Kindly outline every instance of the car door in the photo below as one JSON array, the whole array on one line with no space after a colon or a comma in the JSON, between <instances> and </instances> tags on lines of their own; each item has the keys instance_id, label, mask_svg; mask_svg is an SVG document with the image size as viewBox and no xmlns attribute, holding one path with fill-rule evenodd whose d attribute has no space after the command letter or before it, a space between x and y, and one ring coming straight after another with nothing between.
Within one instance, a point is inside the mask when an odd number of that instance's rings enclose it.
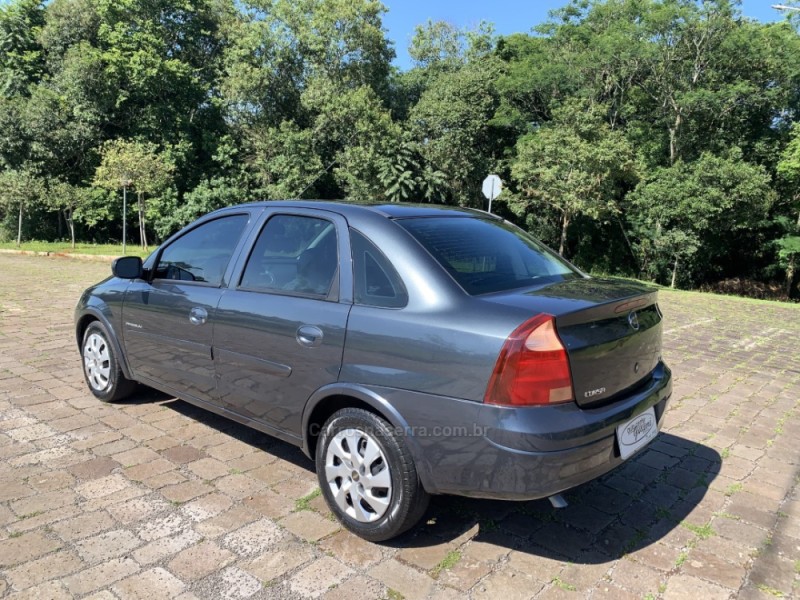
<instances>
[{"instance_id":1,"label":"car door","mask_svg":"<svg viewBox=\"0 0 800 600\"><path fill-rule=\"evenodd\" d=\"M214 315L225 283L225 275L250 219L250 212L218 216L202 222L168 243L158 253L145 279L135 280L126 291L122 312L124 345L129 364L136 379L176 393L209 402L216 400L216 384L211 348Z\"/></svg>"},{"instance_id":2,"label":"car door","mask_svg":"<svg viewBox=\"0 0 800 600\"><path fill-rule=\"evenodd\" d=\"M337 380L341 364L347 319L352 302L352 273L346 220L338 214L321 210L276 210L266 212L249 255L242 255L241 266L234 275L235 281L220 299L214 326L214 355L221 403L225 408L291 435L299 435L304 403L317 388Z\"/></svg>"}]
</instances>

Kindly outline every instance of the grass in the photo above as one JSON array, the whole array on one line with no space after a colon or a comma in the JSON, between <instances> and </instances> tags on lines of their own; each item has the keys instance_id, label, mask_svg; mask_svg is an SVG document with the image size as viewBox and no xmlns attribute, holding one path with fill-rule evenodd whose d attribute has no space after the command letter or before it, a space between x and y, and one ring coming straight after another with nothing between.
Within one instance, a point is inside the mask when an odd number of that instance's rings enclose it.
<instances>
[{"instance_id":1,"label":"grass","mask_svg":"<svg viewBox=\"0 0 800 600\"><path fill-rule=\"evenodd\" d=\"M390 600L404 600L404 596L399 592L398 591L391 588L390 587L387 591L387 598Z\"/></svg>"},{"instance_id":2,"label":"grass","mask_svg":"<svg viewBox=\"0 0 800 600\"><path fill-rule=\"evenodd\" d=\"M431 574L433 578L437 578L441 572L454 566L460 561L462 555L460 551L456 550L451 550L439 563L432 571Z\"/></svg>"},{"instance_id":3,"label":"grass","mask_svg":"<svg viewBox=\"0 0 800 600\"><path fill-rule=\"evenodd\" d=\"M554 585L560 589L566 591L577 591L577 588L573 585L560 579L560 577L556 577L550 582Z\"/></svg>"},{"instance_id":4,"label":"grass","mask_svg":"<svg viewBox=\"0 0 800 600\"><path fill-rule=\"evenodd\" d=\"M297 500L295 504L295 511L311 510L310 502L321 495L321 488L317 488L309 494Z\"/></svg>"},{"instance_id":5,"label":"grass","mask_svg":"<svg viewBox=\"0 0 800 600\"><path fill-rule=\"evenodd\" d=\"M780 598L784 597L784 593L779 590L763 584L757 584L757 588L764 593L772 596Z\"/></svg>"},{"instance_id":6,"label":"grass","mask_svg":"<svg viewBox=\"0 0 800 600\"><path fill-rule=\"evenodd\" d=\"M74 250L69 242L54 242L30 241L24 242L18 248L15 242L6 242L0 243L0 249L19 250L37 252L47 252L52 253L96 255L118 256L122 255L122 244L98 244L76 243ZM146 257L156 247L152 247L148 250L142 250L137 244L128 244L126 248L125 254Z\"/></svg>"},{"instance_id":7,"label":"grass","mask_svg":"<svg viewBox=\"0 0 800 600\"><path fill-rule=\"evenodd\" d=\"M725 492L724 491L725 496L729 497L742 490L743 488L742 483L736 483L729 485Z\"/></svg>"},{"instance_id":8,"label":"grass","mask_svg":"<svg viewBox=\"0 0 800 600\"><path fill-rule=\"evenodd\" d=\"M702 526L699 526L691 523L683 522L682 521L681 525L694 533L701 539L706 539L711 537L716 534L709 523Z\"/></svg>"}]
</instances>

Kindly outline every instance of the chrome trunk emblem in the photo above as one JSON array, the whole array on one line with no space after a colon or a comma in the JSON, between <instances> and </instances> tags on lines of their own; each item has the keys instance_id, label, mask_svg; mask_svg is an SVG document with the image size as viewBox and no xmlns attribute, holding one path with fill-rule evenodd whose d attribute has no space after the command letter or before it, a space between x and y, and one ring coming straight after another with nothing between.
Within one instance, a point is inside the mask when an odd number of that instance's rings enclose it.
<instances>
[{"instance_id":1,"label":"chrome trunk emblem","mask_svg":"<svg viewBox=\"0 0 800 600\"><path fill-rule=\"evenodd\" d=\"M639 330L640 326L637 314L635 311L631 311L628 316L628 322L631 328L635 331Z\"/></svg>"}]
</instances>

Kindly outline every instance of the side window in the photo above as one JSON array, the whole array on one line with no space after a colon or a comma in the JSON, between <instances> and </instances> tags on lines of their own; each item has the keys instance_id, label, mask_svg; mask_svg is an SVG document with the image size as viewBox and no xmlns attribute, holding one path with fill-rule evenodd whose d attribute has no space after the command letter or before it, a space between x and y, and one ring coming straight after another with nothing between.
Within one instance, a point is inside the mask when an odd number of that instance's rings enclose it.
<instances>
[{"instance_id":1,"label":"side window","mask_svg":"<svg viewBox=\"0 0 800 600\"><path fill-rule=\"evenodd\" d=\"M161 254L155 273L155 278L199 282L215 286L221 285L225 271L249 218L246 214L223 217L207 222L193 229L169 245Z\"/></svg>"},{"instance_id":2,"label":"side window","mask_svg":"<svg viewBox=\"0 0 800 600\"><path fill-rule=\"evenodd\" d=\"M333 285L338 266L338 246L335 226L332 222L319 218L291 215L275 215L268 220L260 233L249 258L240 282L240 287L250 290L327 297Z\"/></svg>"},{"instance_id":3,"label":"side window","mask_svg":"<svg viewBox=\"0 0 800 600\"><path fill-rule=\"evenodd\" d=\"M408 297L405 287L397 272L383 253L370 241L357 230L351 229L351 245L353 256L354 282L354 300L356 304L390 308L401 308L407 305Z\"/></svg>"}]
</instances>

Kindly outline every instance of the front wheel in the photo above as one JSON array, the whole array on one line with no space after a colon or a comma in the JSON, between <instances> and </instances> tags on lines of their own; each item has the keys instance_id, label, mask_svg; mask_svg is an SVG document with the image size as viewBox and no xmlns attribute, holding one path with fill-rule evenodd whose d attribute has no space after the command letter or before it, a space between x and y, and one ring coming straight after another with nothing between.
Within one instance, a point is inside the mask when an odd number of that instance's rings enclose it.
<instances>
[{"instance_id":1,"label":"front wheel","mask_svg":"<svg viewBox=\"0 0 800 600\"><path fill-rule=\"evenodd\" d=\"M99 322L95 321L90 324L84 333L82 348L83 370L86 382L94 396L105 402L111 402L120 400L130 395L136 387L136 383L126 378L121 369L108 335L106 328Z\"/></svg>"},{"instance_id":2,"label":"front wheel","mask_svg":"<svg viewBox=\"0 0 800 600\"><path fill-rule=\"evenodd\" d=\"M357 408L346 408L335 413L324 425L316 450L316 468L323 495L332 511L347 529L363 538L374 542L388 540L409 529L419 521L428 506L429 496L420 483L413 460L402 438L396 434L385 420L370 412Z\"/></svg>"}]
</instances>

